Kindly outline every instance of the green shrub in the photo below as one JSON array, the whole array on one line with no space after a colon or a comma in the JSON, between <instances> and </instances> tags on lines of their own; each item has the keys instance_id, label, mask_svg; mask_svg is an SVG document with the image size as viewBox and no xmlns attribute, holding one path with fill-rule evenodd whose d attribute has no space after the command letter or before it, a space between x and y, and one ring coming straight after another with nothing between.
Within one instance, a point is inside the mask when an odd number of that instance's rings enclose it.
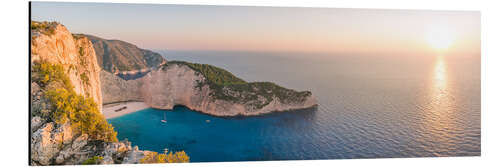
<instances>
[{"instance_id":1,"label":"green shrub","mask_svg":"<svg viewBox=\"0 0 500 167\"><path fill-rule=\"evenodd\" d=\"M83 134L88 134L90 138L100 140L113 142L117 141L116 133L111 125L107 123L107 122L103 116L99 111L97 106L94 101L90 98L86 98L80 95L77 95L74 91L70 91L65 89L57 88L59 89L52 89L47 91L45 95L49 100L52 107L52 113L51 117L56 123L61 124L67 123L69 121L71 124L72 128L78 131Z\"/></svg>"},{"instance_id":2,"label":"green shrub","mask_svg":"<svg viewBox=\"0 0 500 167\"><path fill-rule=\"evenodd\" d=\"M84 37L82 34L72 34L73 38L76 40L80 39Z\"/></svg>"},{"instance_id":3,"label":"green shrub","mask_svg":"<svg viewBox=\"0 0 500 167\"><path fill-rule=\"evenodd\" d=\"M83 47L79 47L79 54L80 56L84 56L84 51Z\"/></svg>"},{"instance_id":4,"label":"green shrub","mask_svg":"<svg viewBox=\"0 0 500 167\"><path fill-rule=\"evenodd\" d=\"M83 84L89 85L89 78L86 73L82 73L81 75L80 73L80 79L85 83Z\"/></svg>"},{"instance_id":5,"label":"green shrub","mask_svg":"<svg viewBox=\"0 0 500 167\"><path fill-rule=\"evenodd\" d=\"M76 94L71 83L62 66L45 62L38 62L33 65L33 71L32 75L34 81L41 85L42 89L45 89L44 96L48 101L51 107L51 113L49 113L51 119L58 124L63 124L69 122L74 130L82 133L83 134L87 134L93 139L113 142L117 140L116 133L110 123L109 125L106 120L99 110L97 105L92 98L86 98L83 96ZM53 84L57 85L63 82L62 86L55 86L47 87L47 85Z\"/></svg>"},{"instance_id":6,"label":"green shrub","mask_svg":"<svg viewBox=\"0 0 500 167\"><path fill-rule=\"evenodd\" d=\"M31 24L30 29L33 31L38 31L42 33L42 34L49 35L53 35L55 32L55 25L59 23L55 22L43 22L31 21Z\"/></svg>"},{"instance_id":7,"label":"green shrub","mask_svg":"<svg viewBox=\"0 0 500 167\"><path fill-rule=\"evenodd\" d=\"M103 157L101 156L96 156L92 157L86 160L81 164L83 165L92 165L99 164L103 159Z\"/></svg>"},{"instance_id":8,"label":"green shrub","mask_svg":"<svg viewBox=\"0 0 500 167\"><path fill-rule=\"evenodd\" d=\"M41 86L44 87L50 83L57 82L59 82L63 84L65 89L71 90L74 88L73 87L69 79L65 73L64 70L63 66L59 64L52 64L45 62L37 62L32 66L33 70L32 73L32 77L33 81L37 83Z\"/></svg>"},{"instance_id":9,"label":"green shrub","mask_svg":"<svg viewBox=\"0 0 500 167\"><path fill-rule=\"evenodd\" d=\"M83 47L79 47L79 55L78 59L79 57L79 62L80 66L84 67L87 66L87 62L85 58L85 51Z\"/></svg>"},{"instance_id":10,"label":"green shrub","mask_svg":"<svg viewBox=\"0 0 500 167\"><path fill-rule=\"evenodd\" d=\"M171 61L166 64L176 64L185 65L189 67L199 73L203 75L209 81L214 84L221 85L243 84L248 83L243 80L235 76L231 73L226 70L211 65L205 64L201 64L191 63L179 61Z\"/></svg>"},{"instance_id":11,"label":"green shrub","mask_svg":"<svg viewBox=\"0 0 500 167\"><path fill-rule=\"evenodd\" d=\"M47 25L45 24L41 24L40 22L32 21L31 22L31 30L44 29L45 29Z\"/></svg>"},{"instance_id":12,"label":"green shrub","mask_svg":"<svg viewBox=\"0 0 500 167\"><path fill-rule=\"evenodd\" d=\"M180 152L171 153L173 152L166 152L162 154L158 154L157 152L150 152L146 153L144 157L140 159L140 163L185 163L190 161L190 157L183 151L178 151Z\"/></svg>"}]
</instances>

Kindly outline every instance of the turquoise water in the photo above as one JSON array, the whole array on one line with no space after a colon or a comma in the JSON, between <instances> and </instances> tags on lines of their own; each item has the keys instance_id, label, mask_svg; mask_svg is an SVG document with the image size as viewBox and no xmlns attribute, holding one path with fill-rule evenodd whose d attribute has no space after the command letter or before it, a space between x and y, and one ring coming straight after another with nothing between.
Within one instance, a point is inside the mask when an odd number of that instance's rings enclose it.
<instances>
[{"instance_id":1,"label":"turquoise water","mask_svg":"<svg viewBox=\"0 0 500 167\"><path fill-rule=\"evenodd\" d=\"M287 159L296 159L295 155L299 154L304 151L300 148L310 147L314 147L317 153L321 148L321 144L327 141L318 141L319 136L303 135L314 130L310 123L314 117L315 112L312 110L305 110L280 114L269 114L264 116L231 118L215 117L195 112L181 106L177 106L172 110L164 110L148 109L130 114L117 118L108 120L115 128L119 133L118 138L122 140L126 138L141 149L163 152L163 147L173 151L183 150L187 152L193 162L220 161L268 160ZM313 150L299 158L303 159L311 159L316 158ZM161 120L166 112L167 123L162 123ZM290 147L290 144L301 144L301 147ZM327 158L325 155L318 158Z\"/></svg>"},{"instance_id":2,"label":"turquoise water","mask_svg":"<svg viewBox=\"0 0 500 167\"><path fill-rule=\"evenodd\" d=\"M244 118L218 118L191 111L179 106L172 111L165 111L149 109L109 120L117 130L119 139L127 138L142 149L162 152L165 147L174 150L185 150L194 162L220 161L268 160L368 158L417 157L452 156L481 156L481 106L480 55L319 55L227 52L170 52L161 52L169 60L179 60L216 65L223 68L248 81L271 81L289 88L300 90L311 90L319 102L318 109L311 111L299 111ZM160 121L165 113L169 122L165 126Z\"/></svg>"}]
</instances>

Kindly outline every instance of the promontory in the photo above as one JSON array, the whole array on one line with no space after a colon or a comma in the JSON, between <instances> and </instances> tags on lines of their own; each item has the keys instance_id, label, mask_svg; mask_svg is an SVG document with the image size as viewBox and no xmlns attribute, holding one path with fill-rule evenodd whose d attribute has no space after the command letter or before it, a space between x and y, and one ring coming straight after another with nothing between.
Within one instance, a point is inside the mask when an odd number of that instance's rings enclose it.
<instances>
[{"instance_id":1,"label":"promontory","mask_svg":"<svg viewBox=\"0 0 500 167\"><path fill-rule=\"evenodd\" d=\"M101 71L100 77L104 104L128 101L142 101L152 108L163 109L171 109L176 105L182 105L194 110L204 113L217 116L256 115L278 111L285 111L310 108L316 106L317 102L310 91L297 91L285 88L271 82L247 82L237 77L225 70L211 65L203 64L198 64L180 61L170 61L157 67L144 76L134 80L125 80L106 71Z\"/></svg>"},{"instance_id":2,"label":"promontory","mask_svg":"<svg viewBox=\"0 0 500 167\"><path fill-rule=\"evenodd\" d=\"M207 64L200 64L178 61L167 61L159 54L120 40L108 40L84 34L72 34L61 24L54 22L40 22L32 21L30 27L31 31L30 94L31 109L30 118L30 141L30 165L110 164L127 163L142 163L152 161L159 153L140 150L127 141L118 141L116 132L103 115L104 106L126 102L141 102L146 107L161 109L171 109L176 105L181 105L200 112L217 116L257 115L278 111L287 111L314 107L318 104L311 91L298 91L285 88L271 82L248 82L235 76L226 70ZM189 156L183 151L179 151L168 161L177 162L189 162Z\"/></svg>"}]
</instances>

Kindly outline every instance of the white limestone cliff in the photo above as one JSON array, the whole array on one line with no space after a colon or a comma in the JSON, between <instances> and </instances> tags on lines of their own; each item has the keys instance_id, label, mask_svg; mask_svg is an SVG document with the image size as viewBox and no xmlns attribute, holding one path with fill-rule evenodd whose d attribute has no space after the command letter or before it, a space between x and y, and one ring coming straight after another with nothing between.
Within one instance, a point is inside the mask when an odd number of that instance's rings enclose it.
<instances>
[{"instance_id":1,"label":"white limestone cliff","mask_svg":"<svg viewBox=\"0 0 500 167\"><path fill-rule=\"evenodd\" d=\"M37 83L31 82L31 120L30 165L68 165L79 164L91 157L97 155L103 156L106 161L100 163L121 163L125 157L132 157L126 163L137 163L141 156L140 151L134 151L128 142L106 142L91 140L86 135L74 131L69 123L62 124L58 124L47 118L46 113L50 113L50 108L47 100L44 96L44 91ZM72 35L63 25L53 22L46 22L42 23L36 22L31 22L44 27L37 29L32 27L31 52L31 65L38 61L42 61L54 64L61 64L72 85L75 93L93 99L100 110L102 106L101 84L99 75L100 69L97 63L96 56L91 42L85 37Z\"/></svg>"},{"instance_id":2,"label":"white limestone cliff","mask_svg":"<svg viewBox=\"0 0 500 167\"><path fill-rule=\"evenodd\" d=\"M76 93L84 96L93 98L100 110L102 103L102 98L100 78L99 76L100 68L97 63L96 55L91 42L85 37L72 35L63 25L55 23L47 23L52 32L48 33L43 31L32 31L31 50L31 63L38 61L45 61L54 64L61 64L64 68L73 86Z\"/></svg>"},{"instance_id":3,"label":"white limestone cliff","mask_svg":"<svg viewBox=\"0 0 500 167\"><path fill-rule=\"evenodd\" d=\"M208 85L205 85L200 88L196 87L198 83L207 79L203 75L199 74L188 66L180 64L173 64L165 67L153 70L145 76L136 80L130 80L126 81L107 72L101 72L101 78L103 86L103 99L106 103L110 103L124 101L143 101L152 108L163 109L171 109L176 105L182 105L194 110L204 113L217 116L258 115L272 112L293 110L310 108L316 106L317 102L313 95L309 95L303 102L297 102L283 103L274 96L272 101L260 108L245 102L241 103L218 99L210 95L212 91ZM129 92L133 92L131 96Z\"/></svg>"}]
</instances>

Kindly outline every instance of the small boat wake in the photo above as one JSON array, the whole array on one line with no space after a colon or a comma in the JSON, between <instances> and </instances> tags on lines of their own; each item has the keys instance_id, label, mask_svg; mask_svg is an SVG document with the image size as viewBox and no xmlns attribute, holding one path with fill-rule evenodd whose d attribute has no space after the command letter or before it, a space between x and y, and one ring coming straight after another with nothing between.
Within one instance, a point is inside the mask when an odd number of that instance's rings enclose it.
<instances>
[{"instance_id":1,"label":"small boat wake","mask_svg":"<svg viewBox=\"0 0 500 167\"><path fill-rule=\"evenodd\" d=\"M166 110L164 113L164 118L160 121L163 123L167 123L166 116Z\"/></svg>"}]
</instances>

